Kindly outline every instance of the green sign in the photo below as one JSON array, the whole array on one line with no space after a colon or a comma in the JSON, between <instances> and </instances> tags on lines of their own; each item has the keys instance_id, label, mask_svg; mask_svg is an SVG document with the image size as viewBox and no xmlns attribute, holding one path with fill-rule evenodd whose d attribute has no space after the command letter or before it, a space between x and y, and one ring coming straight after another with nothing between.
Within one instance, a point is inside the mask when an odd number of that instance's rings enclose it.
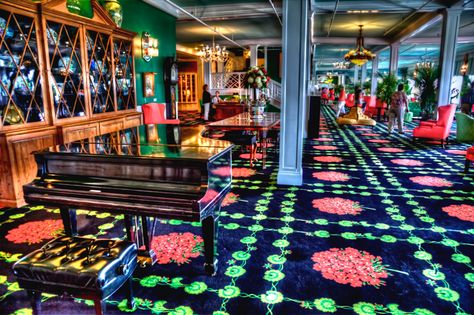
<instances>
[{"instance_id":1,"label":"green sign","mask_svg":"<svg viewBox=\"0 0 474 315\"><path fill-rule=\"evenodd\" d=\"M88 18L92 18L93 16L93 11L92 7L91 0L67 0L67 5L66 3L69 12L75 14L83 16Z\"/></svg>"}]
</instances>

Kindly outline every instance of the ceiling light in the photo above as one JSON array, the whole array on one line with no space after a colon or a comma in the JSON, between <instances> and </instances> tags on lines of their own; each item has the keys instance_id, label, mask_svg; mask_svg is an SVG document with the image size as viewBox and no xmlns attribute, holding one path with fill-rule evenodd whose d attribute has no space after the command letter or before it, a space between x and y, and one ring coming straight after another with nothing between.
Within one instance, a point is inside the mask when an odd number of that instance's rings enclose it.
<instances>
[{"instance_id":1,"label":"ceiling light","mask_svg":"<svg viewBox=\"0 0 474 315\"><path fill-rule=\"evenodd\" d=\"M346 61L354 63L356 65L362 66L363 65L367 62L372 60L375 58L375 54L374 54L369 50L364 47L364 39L362 35L362 31L363 25L359 25L360 29L359 30L359 35L357 39L356 48L352 50L345 54L344 58Z\"/></svg>"},{"instance_id":2,"label":"ceiling light","mask_svg":"<svg viewBox=\"0 0 474 315\"><path fill-rule=\"evenodd\" d=\"M213 36L212 48L207 45L202 47L198 54L202 61L205 62L213 62L215 61L220 62L224 62L228 60L229 54L225 46L219 46L219 44L215 44L214 42L214 38Z\"/></svg>"}]
</instances>

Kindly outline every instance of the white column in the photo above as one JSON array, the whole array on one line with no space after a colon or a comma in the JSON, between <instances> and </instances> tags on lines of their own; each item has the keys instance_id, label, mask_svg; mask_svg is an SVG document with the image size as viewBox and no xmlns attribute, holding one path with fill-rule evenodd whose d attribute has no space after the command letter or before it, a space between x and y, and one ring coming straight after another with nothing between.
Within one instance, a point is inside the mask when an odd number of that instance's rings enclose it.
<instances>
[{"instance_id":1,"label":"white column","mask_svg":"<svg viewBox=\"0 0 474 315\"><path fill-rule=\"evenodd\" d=\"M359 67L360 66L356 65L354 67L354 76L353 78L354 88L357 84L358 86L359 78Z\"/></svg>"},{"instance_id":2,"label":"white column","mask_svg":"<svg viewBox=\"0 0 474 315\"><path fill-rule=\"evenodd\" d=\"M372 66L371 85L371 96L375 96L376 94L377 87L378 69L379 57L380 56L376 55L372 62Z\"/></svg>"},{"instance_id":3,"label":"white column","mask_svg":"<svg viewBox=\"0 0 474 315\"><path fill-rule=\"evenodd\" d=\"M250 67L257 66L258 56L258 45L251 45L249 46L251 54L250 59Z\"/></svg>"},{"instance_id":4,"label":"white column","mask_svg":"<svg viewBox=\"0 0 474 315\"><path fill-rule=\"evenodd\" d=\"M446 105L451 103L451 84L454 73L456 54L456 45L462 8L451 8L442 10L443 16L443 20L440 53L440 61L439 68L440 70L438 106Z\"/></svg>"},{"instance_id":5,"label":"white column","mask_svg":"<svg viewBox=\"0 0 474 315\"><path fill-rule=\"evenodd\" d=\"M281 185L301 185L303 176L302 162L303 148L303 133L305 126L304 120L307 101L306 88L307 82L309 75L309 8L310 10L309 0L293 1L295 0L283 0L283 36L282 45L283 52L282 95L281 113L280 148L279 168L277 179L277 183Z\"/></svg>"},{"instance_id":6,"label":"white column","mask_svg":"<svg viewBox=\"0 0 474 315\"><path fill-rule=\"evenodd\" d=\"M318 45L314 44L312 46L312 68L311 81L312 79L315 83L317 78L316 72L317 68L317 61L316 56L317 46Z\"/></svg>"},{"instance_id":7,"label":"white column","mask_svg":"<svg viewBox=\"0 0 474 315\"><path fill-rule=\"evenodd\" d=\"M264 68L267 69L268 69L268 53L266 45L264 48Z\"/></svg>"},{"instance_id":8,"label":"white column","mask_svg":"<svg viewBox=\"0 0 474 315\"><path fill-rule=\"evenodd\" d=\"M212 86L211 73L211 63L209 62L203 62L203 74L204 84L208 84L208 85L210 89L215 88Z\"/></svg>"},{"instance_id":9,"label":"white column","mask_svg":"<svg viewBox=\"0 0 474 315\"><path fill-rule=\"evenodd\" d=\"M360 82L361 88L362 88L366 80L367 74L367 63L365 63L361 68L361 84Z\"/></svg>"},{"instance_id":10,"label":"white column","mask_svg":"<svg viewBox=\"0 0 474 315\"><path fill-rule=\"evenodd\" d=\"M397 75L398 69L399 50L400 44L401 43L398 42L390 44L390 54L389 73L392 74Z\"/></svg>"}]
</instances>

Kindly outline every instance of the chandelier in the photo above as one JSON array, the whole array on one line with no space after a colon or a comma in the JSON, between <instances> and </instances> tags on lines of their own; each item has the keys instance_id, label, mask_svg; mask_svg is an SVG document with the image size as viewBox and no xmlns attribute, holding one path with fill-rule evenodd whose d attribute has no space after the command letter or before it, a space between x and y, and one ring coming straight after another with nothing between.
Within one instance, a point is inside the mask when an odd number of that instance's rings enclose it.
<instances>
[{"instance_id":1,"label":"chandelier","mask_svg":"<svg viewBox=\"0 0 474 315\"><path fill-rule=\"evenodd\" d=\"M413 75L414 78L417 78L417 76L420 68L421 69L427 69L432 68L433 64L429 59L429 58L427 55L427 49L425 49L425 56L424 54L421 58L420 56L420 61L416 63L415 68Z\"/></svg>"},{"instance_id":2,"label":"chandelier","mask_svg":"<svg viewBox=\"0 0 474 315\"><path fill-rule=\"evenodd\" d=\"M219 46L219 44L215 44L214 42L214 38L213 36L212 47L208 45L202 47L198 54L200 58L203 62L224 62L228 60L229 54L225 46Z\"/></svg>"},{"instance_id":3,"label":"chandelier","mask_svg":"<svg viewBox=\"0 0 474 315\"><path fill-rule=\"evenodd\" d=\"M347 53L345 54L344 58L346 61L354 63L356 65L362 66L363 65L367 62L372 60L375 58L375 54L368 50L364 47L364 39L362 35L362 31L363 25L359 25L359 35L357 39L357 41L356 48L351 50Z\"/></svg>"},{"instance_id":4,"label":"chandelier","mask_svg":"<svg viewBox=\"0 0 474 315\"><path fill-rule=\"evenodd\" d=\"M469 58L468 60L468 55L467 52L464 56L463 63L461 66L460 71L461 75L465 76L468 70L468 66Z\"/></svg>"}]
</instances>

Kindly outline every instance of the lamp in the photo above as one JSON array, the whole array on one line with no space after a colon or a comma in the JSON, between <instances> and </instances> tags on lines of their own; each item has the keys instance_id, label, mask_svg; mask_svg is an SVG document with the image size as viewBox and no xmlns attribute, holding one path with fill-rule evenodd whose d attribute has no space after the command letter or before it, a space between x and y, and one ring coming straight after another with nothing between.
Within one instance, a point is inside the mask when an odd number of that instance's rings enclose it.
<instances>
[{"instance_id":1,"label":"lamp","mask_svg":"<svg viewBox=\"0 0 474 315\"><path fill-rule=\"evenodd\" d=\"M342 61L340 62L335 62L333 63L333 67L336 69L347 69L349 65L347 62L342 62Z\"/></svg>"},{"instance_id":2,"label":"lamp","mask_svg":"<svg viewBox=\"0 0 474 315\"><path fill-rule=\"evenodd\" d=\"M245 59L249 59L251 56L251 51L249 49L245 49L243 53L243 55Z\"/></svg>"},{"instance_id":3,"label":"lamp","mask_svg":"<svg viewBox=\"0 0 474 315\"><path fill-rule=\"evenodd\" d=\"M362 66L363 65L367 62L372 60L375 58L375 54L368 50L364 47L364 39L362 35L362 31L363 25L359 25L359 35L357 39L356 46L356 48L351 50L347 53L345 54L344 58L346 61L354 63L356 65Z\"/></svg>"},{"instance_id":4,"label":"lamp","mask_svg":"<svg viewBox=\"0 0 474 315\"><path fill-rule=\"evenodd\" d=\"M468 56L467 52L464 56L463 64L462 65L460 69L460 72L462 76L466 75L468 68Z\"/></svg>"},{"instance_id":5,"label":"lamp","mask_svg":"<svg viewBox=\"0 0 474 315\"><path fill-rule=\"evenodd\" d=\"M153 58L151 57L156 57L159 55L158 44L158 40L151 37L149 33L148 32L144 32L142 36L142 53L143 59L147 62L148 62Z\"/></svg>"},{"instance_id":6,"label":"lamp","mask_svg":"<svg viewBox=\"0 0 474 315\"><path fill-rule=\"evenodd\" d=\"M219 62L223 62L227 61L229 54L225 46L221 47L217 44L214 43L214 37L213 35L212 48L207 45L202 47L198 54L203 62L212 62L216 61Z\"/></svg>"}]
</instances>

